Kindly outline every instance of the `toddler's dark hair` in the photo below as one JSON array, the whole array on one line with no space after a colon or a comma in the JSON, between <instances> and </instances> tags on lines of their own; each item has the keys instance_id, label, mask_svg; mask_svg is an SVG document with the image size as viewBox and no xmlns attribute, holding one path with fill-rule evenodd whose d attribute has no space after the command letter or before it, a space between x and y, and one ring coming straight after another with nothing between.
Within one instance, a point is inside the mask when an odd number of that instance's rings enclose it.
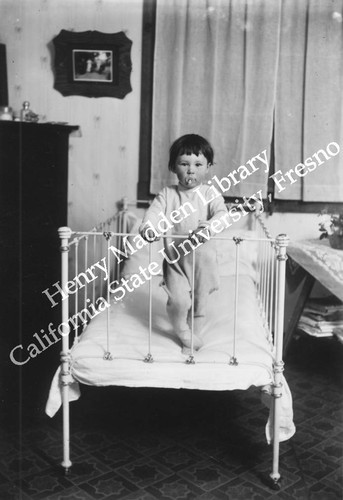
<instances>
[{"instance_id":1,"label":"toddler's dark hair","mask_svg":"<svg viewBox=\"0 0 343 500\"><path fill-rule=\"evenodd\" d=\"M169 153L169 162L168 167L170 171L174 172L176 163L178 156L185 154L189 155L194 154L198 156L199 154L203 154L209 163L213 165L213 161L214 153L213 148L207 140L201 136L196 134L186 134L174 141L170 148Z\"/></svg>"}]
</instances>

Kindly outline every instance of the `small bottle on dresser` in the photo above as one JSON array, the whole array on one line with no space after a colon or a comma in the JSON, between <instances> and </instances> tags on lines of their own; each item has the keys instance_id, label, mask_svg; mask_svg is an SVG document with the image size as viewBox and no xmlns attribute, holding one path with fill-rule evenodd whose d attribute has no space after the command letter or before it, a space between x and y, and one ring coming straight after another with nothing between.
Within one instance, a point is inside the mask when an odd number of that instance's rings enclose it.
<instances>
[{"instance_id":1,"label":"small bottle on dresser","mask_svg":"<svg viewBox=\"0 0 343 500\"><path fill-rule=\"evenodd\" d=\"M28 118L29 118L30 110L30 104L28 101L24 101L23 104L23 106L20 112L20 120L23 121L29 121Z\"/></svg>"}]
</instances>

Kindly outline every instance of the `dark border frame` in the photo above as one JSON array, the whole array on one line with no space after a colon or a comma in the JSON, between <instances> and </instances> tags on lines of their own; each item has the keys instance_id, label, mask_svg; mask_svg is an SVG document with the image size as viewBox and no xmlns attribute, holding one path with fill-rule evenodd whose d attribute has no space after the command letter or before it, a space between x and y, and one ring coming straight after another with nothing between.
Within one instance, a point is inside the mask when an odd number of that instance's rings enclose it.
<instances>
[{"instance_id":1,"label":"dark border frame","mask_svg":"<svg viewBox=\"0 0 343 500\"><path fill-rule=\"evenodd\" d=\"M54 88L64 96L77 95L88 97L113 97L123 99L132 89L130 82L130 76L132 67L131 58L131 51L132 41L122 32L110 34L93 31L77 32L62 30L53 40L55 51L54 65L55 73L55 77ZM112 69L115 74L112 81L89 81L73 79L73 50L95 50L111 51L114 57L112 64Z\"/></svg>"}]
</instances>

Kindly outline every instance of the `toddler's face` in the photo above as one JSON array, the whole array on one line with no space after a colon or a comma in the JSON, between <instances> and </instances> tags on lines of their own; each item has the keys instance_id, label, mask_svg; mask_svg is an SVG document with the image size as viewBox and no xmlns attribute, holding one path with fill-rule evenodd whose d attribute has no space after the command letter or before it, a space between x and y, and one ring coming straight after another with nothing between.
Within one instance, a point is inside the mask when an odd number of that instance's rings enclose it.
<instances>
[{"instance_id":1,"label":"toddler's face","mask_svg":"<svg viewBox=\"0 0 343 500\"><path fill-rule=\"evenodd\" d=\"M175 172L178 178L180 184L187 189L191 189L199 185L205 181L208 170L210 165L207 160L205 156L202 154L197 155L193 154L190 155L184 154L178 157L175 167Z\"/></svg>"}]
</instances>

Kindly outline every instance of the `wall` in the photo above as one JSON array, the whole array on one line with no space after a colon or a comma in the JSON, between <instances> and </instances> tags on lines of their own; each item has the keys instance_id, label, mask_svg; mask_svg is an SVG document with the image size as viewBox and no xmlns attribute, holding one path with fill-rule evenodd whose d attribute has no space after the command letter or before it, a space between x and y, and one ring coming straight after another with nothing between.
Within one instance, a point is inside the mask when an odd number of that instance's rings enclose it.
<instances>
[{"instance_id":1,"label":"wall","mask_svg":"<svg viewBox=\"0 0 343 500\"><path fill-rule=\"evenodd\" d=\"M272 235L276 235L280 233L286 233L292 240L307 239L316 239L320 236L318 222L319 224L318 214L286 213L275 213L271 216L267 216L266 223Z\"/></svg>"},{"instance_id":2,"label":"wall","mask_svg":"<svg viewBox=\"0 0 343 500\"><path fill-rule=\"evenodd\" d=\"M118 200L125 194L131 199L135 199L138 173L140 99L142 0L0 0L0 42L6 44L8 77L9 105L18 113L24 100L30 101L32 109L40 115L42 121L61 121L80 126L83 137L70 137L69 178L69 226L79 229L88 229L114 212ZM90 98L79 96L63 97L54 87L52 40L62 29L78 31L96 30L108 33L123 31L132 42L131 56L132 62L131 85L133 89L123 100L114 98Z\"/></svg>"}]
</instances>

